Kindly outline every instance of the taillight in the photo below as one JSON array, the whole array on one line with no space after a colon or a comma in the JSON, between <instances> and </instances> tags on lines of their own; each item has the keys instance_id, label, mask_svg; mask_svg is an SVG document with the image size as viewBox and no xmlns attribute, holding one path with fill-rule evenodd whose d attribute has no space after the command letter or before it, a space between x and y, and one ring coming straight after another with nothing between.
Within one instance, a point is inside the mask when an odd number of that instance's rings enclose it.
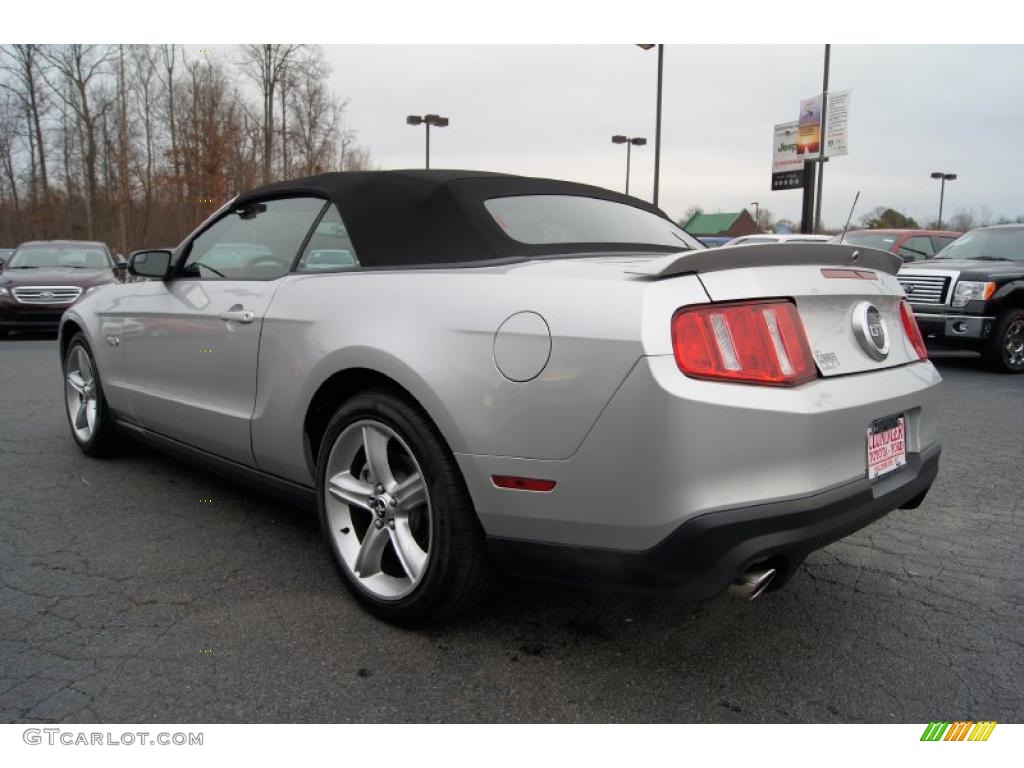
<instances>
[{"instance_id":1,"label":"taillight","mask_svg":"<svg viewBox=\"0 0 1024 768\"><path fill-rule=\"evenodd\" d=\"M680 309L672 318L672 342L677 365L684 374L692 377L778 386L795 386L814 379L817 372L798 311L793 303L784 300L703 306Z\"/></svg>"},{"instance_id":2,"label":"taillight","mask_svg":"<svg viewBox=\"0 0 1024 768\"><path fill-rule=\"evenodd\" d=\"M926 360L928 356L926 346L912 309L906 300L902 300L900 306L900 313L903 327L907 337L911 343L920 360Z\"/></svg>"}]
</instances>

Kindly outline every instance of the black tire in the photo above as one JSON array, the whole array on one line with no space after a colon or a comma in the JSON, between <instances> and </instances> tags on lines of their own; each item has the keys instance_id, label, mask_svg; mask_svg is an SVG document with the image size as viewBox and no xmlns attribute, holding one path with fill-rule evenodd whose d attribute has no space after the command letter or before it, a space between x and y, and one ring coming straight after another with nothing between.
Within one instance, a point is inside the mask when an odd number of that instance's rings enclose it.
<instances>
[{"instance_id":1,"label":"black tire","mask_svg":"<svg viewBox=\"0 0 1024 768\"><path fill-rule=\"evenodd\" d=\"M998 317L989 339L982 351L983 359L987 366L995 371L1004 373L1017 374L1024 372L1024 355L1013 353L1012 349L1016 349L1024 329L1024 309L1011 309L1006 311Z\"/></svg>"},{"instance_id":2,"label":"black tire","mask_svg":"<svg viewBox=\"0 0 1024 768\"><path fill-rule=\"evenodd\" d=\"M8 337L9 333L10 332L6 329L0 329L0 340L6 339Z\"/></svg>"},{"instance_id":3,"label":"black tire","mask_svg":"<svg viewBox=\"0 0 1024 768\"><path fill-rule=\"evenodd\" d=\"M318 454L317 473L318 507L322 533L345 585L358 602L374 615L393 624L410 627L429 626L469 610L483 598L493 579L483 531L477 517L462 475L448 446L434 424L419 408L395 392L375 388L354 396L339 407L325 431ZM326 502L327 467L330 453L338 438L347 427L366 418L379 421L391 428L410 448L425 478L432 512L431 522L433 538L426 566L419 581L410 593L398 599L380 599L359 585L358 580L345 566L329 524Z\"/></svg>"},{"instance_id":4,"label":"black tire","mask_svg":"<svg viewBox=\"0 0 1024 768\"><path fill-rule=\"evenodd\" d=\"M64 376L65 388L68 375L69 362L74 354L80 349L87 355L92 367L95 387L96 417L89 439L82 439L75 430L69 408L65 404L65 414L68 419L69 428L76 444L86 455L96 458L108 457L116 453L120 441L106 402L98 369L91 348L82 333L76 333L69 342L62 363L62 371Z\"/></svg>"}]
</instances>

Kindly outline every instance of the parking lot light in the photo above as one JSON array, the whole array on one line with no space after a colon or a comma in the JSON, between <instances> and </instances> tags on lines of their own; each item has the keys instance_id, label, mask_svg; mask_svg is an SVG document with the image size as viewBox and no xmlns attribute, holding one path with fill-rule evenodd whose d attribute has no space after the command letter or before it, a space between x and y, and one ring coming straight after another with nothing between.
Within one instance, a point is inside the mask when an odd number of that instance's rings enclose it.
<instances>
[{"instance_id":1,"label":"parking lot light","mask_svg":"<svg viewBox=\"0 0 1024 768\"><path fill-rule=\"evenodd\" d=\"M425 168L430 169L430 130L431 126L440 128L449 126L449 118L435 114L427 114L422 116L416 115L411 115L407 116L406 121L407 125L416 126L421 124L425 125L426 133L426 145Z\"/></svg>"},{"instance_id":2,"label":"parking lot light","mask_svg":"<svg viewBox=\"0 0 1024 768\"><path fill-rule=\"evenodd\" d=\"M629 137L617 134L610 137L613 144L625 144L627 148L626 179L625 188L625 194L629 194L630 171L631 159L631 146L643 146L647 144L647 139L643 137Z\"/></svg>"},{"instance_id":3,"label":"parking lot light","mask_svg":"<svg viewBox=\"0 0 1024 768\"><path fill-rule=\"evenodd\" d=\"M940 189L940 201L938 217L937 229L942 231L942 219L944 196L944 186L947 181L952 181L957 179L957 174L942 172L933 172L929 175L934 179L940 180L941 184Z\"/></svg>"}]
</instances>

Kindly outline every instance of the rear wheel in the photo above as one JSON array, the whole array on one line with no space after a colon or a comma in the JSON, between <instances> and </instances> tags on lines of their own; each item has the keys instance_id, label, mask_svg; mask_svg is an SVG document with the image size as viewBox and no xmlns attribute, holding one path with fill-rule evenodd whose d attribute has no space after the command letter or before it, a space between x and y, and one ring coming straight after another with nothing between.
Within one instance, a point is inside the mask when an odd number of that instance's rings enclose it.
<instances>
[{"instance_id":1,"label":"rear wheel","mask_svg":"<svg viewBox=\"0 0 1024 768\"><path fill-rule=\"evenodd\" d=\"M90 347L82 334L78 332L69 342L63 365L64 374L66 411L71 431L76 443L83 452L90 456L99 457L110 455L117 447L117 435L107 407L98 373Z\"/></svg>"},{"instance_id":2,"label":"rear wheel","mask_svg":"<svg viewBox=\"0 0 1024 768\"><path fill-rule=\"evenodd\" d=\"M983 357L988 366L997 371L1016 374L1024 372L1024 310L1012 309L1001 315L997 320L991 336L983 352Z\"/></svg>"},{"instance_id":3,"label":"rear wheel","mask_svg":"<svg viewBox=\"0 0 1024 768\"><path fill-rule=\"evenodd\" d=\"M323 436L318 459L318 500L322 529L346 586L363 606L382 619L404 625L427 625L468 609L482 597L490 580L484 538L459 469L437 429L418 409L391 392L376 390L357 395L339 408Z\"/></svg>"}]
</instances>

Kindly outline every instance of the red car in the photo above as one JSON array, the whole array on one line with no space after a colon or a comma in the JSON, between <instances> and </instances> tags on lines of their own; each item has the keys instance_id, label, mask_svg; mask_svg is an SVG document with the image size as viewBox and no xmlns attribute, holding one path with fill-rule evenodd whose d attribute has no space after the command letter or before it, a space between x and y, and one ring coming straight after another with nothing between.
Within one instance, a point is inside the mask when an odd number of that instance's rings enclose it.
<instances>
[{"instance_id":1,"label":"red car","mask_svg":"<svg viewBox=\"0 0 1024 768\"><path fill-rule=\"evenodd\" d=\"M940 250L961 236L962 232L952 231L904 229L867 229L850 231L843 235L837 235L828 242L858 245L880 249L899 256L906 262L930 259Z\"/></svg>"}]
</instances>

